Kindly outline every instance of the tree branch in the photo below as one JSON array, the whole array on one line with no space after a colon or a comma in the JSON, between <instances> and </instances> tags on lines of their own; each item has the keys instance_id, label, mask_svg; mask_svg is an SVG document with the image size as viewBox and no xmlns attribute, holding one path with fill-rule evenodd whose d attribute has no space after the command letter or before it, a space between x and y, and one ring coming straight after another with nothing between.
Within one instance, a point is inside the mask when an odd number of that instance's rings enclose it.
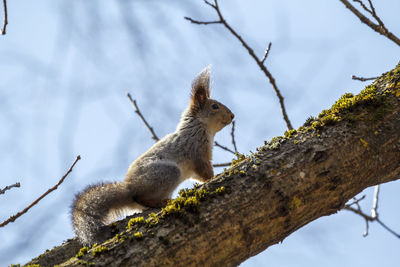
<instances>
[{"instance_id":1,"label":"tree branch","mask_svg":"<svg viewBox=\"0 0 400 267\"><path fill-rule=\"evenodd\" d=\"M4 17L3 26L2 31L1 29L1 34L4 35L6 34L6 29L8 22L7 6L7 4L6 0L3 0Z\"/></svg>"},{"instance_id":2,"label":"tree branch","mask_svg":"<svg viewBox=\"0 0 400 267\"><path fill-rule=\"evenodd\" d=\"M379 185L376 185L374 191L373 203L371 211L371 216L368 215L363 212L359 203L361 201L365 198L364 194L360 199L354 198L352 203L345 205L344 209L352 212L356 214L361 216L365 221L366 225L366 229L362 236L366 237L369 233L369 222L377 222L386 230L395 236L395 237L400 238L400 234L397 233L381 221L378 215L377 209L378 207L379 189ZM356 208L355 208L351 206L356 205Z\"/></svg>"},{"instance_id":3,"label":"tree branch","mask_svg":"<svg viewBox=\"0 0 400 267\"><path fill-rule=\"evenodd\" d=\"M358 80L363 82L371 80L375 80L379 77L369 77L371 78L358 77L354 75L353 74L351 78L354 80Z\"/></svg>"},{"instance_id":4,"label":"tree branch","mask_svg":"<svg viewBox=\"0 0 400 267\"><path fill-rule=\"evenodd\" d=\"M215 140L214 145L224 150L233 154L235 154L235 152L227 147L220 144L216 141Z\"/></svg>"},{"instance_id":5,"label":"tree branch","mask_svg":"<svg viewBox=\"0 0 400 267\"><path fill-rule=\"evenodd\" d=\"M261 62L263 65L265 61L269 54L272 44L270 41L265 51L264 56L261 61Z\"/></svg>"},{"instance_id":6,"label":"tree branch","mask_svg":"<svg viewBox=\"0 0 400 267\"><path fill-rule=\"evenodd\" d=\"M373 22L364 15L357 9L347 0L340 0L345 6L365 24L375 31L391 40L392 41L396 44L400 46L400 39L395 35L389 31L383 23L382 21L377 15L371 1L369 0L371 10L367 8L364 4L361 5L364 10L371 14L378 23L378 24L373 23ZM362 1L355 1L359 3Z\"/></svg>"},{"instance_id":7,"label":"tree branch","mask_svg":"<svg viewBox=\"0 0 400 267\"><path fill-rule=\"evenodd\" d=\"M227 167L231 165L233 163L229 162L227 163L221 163L213 164L213 167Z\"/></svg>"},{"instance_id":8,"label":"tree branch","mask_svg":"<svg viewBox=\"0 0 400 267\"><path fill-rule=\"evenodd\" d=\"M149 130L152 136L152 138L155 142L159 141L159 139L157 135L155 133L153 129L146 120L140 111L137 105L136 100L134 100L130 94L131 93L127 93L127 96L134 107L135 108L135 112L141 119L144 123L145 125Z\"/></svg>"},{"instance_id":9,"label":"tree branch","mask_svg":"<svg viewBox=\"0 0 400 267\"><path fill-rule=\"evenodd\" d=\"M188 17L183 17L187 20L193 23L198 24L206 24L204 25L213 24L223 24L228 31L239 40L239 41L248 52L252 58L256 61L257 64L268 79L274 90L278 98L280 105L282 114L287 126L289 130L293 129L293 128L287 114L284 102L284 99L276 83L275 79L269 70L265 67L264 63L265 59L260 60L253 50L243 39L227 22L223 16L221 12L218 4L218 0L214 0L214 5L207 1L204 2L215 10L219 19L218 21L206 22L197 21L192 19ZM267 51L263 56L268 55Z\"/></svg>"},{"instance_id":10,"label":"tree branch","mask_svg":"<svg viewBox=\"0 0 400 267\"><path fill-rule=\"evenodd\" d=\"M24 209L16 214L12 216L8 219L0 224L0 227L4 227L6 225L11 222L13 222L22 215L24 214L31 208L35 205L42 199L50 193L58 188L58 187L65 179L73 169L74 165L82 158L79 156L78 155L76 159L73 163L68 170L64 175L59 181L56 185L49 189L37 199Z\"/></svg>"},{"instance_id":11,"label":"tree branch","mask_svg":"<svg viewBox=\"0 0 400 267\"><path fill-rule=\"evenodd\" d=\"M9 190L14 187L18 187L18 188L20 187L20 183L18 181L17 183L7 186L4 188L0 190L0 194L4 194L7 190Z\"/></svg>"},{"instance_id":12,"label":"tree branch","mask_svg":"<svg viewBox=\"0 0 400 267\"><path fill-rule=\"evenodd\" d=\"M129 218L113 224L114 233L120 230L119 234L96 247L92 248L79 259L58 257L58 263L68 259L60 266L77 266L83 262L93 263L97 266L204 266L236 266L248 258L281 241L299 228L320 217L333 214L342 209L347 201L358 194L367 187L395 180L400 178L400 88L400 63L397 69L382 76L363 92L356 96L345 96L329 110L325 110L311 125L300 128L287 137L275 138L268 143L258 148L256 153L235 163L232 167L205 184L181 193L179 198L171 202L162 210L149 210L158 213L151 215L147 213L139 214L144 219L137 220L145 223L131 223L130 229L126 229ZM46 261L53 255L51 251L29 263L48 267Z\"/></svg>"}]
</instances>

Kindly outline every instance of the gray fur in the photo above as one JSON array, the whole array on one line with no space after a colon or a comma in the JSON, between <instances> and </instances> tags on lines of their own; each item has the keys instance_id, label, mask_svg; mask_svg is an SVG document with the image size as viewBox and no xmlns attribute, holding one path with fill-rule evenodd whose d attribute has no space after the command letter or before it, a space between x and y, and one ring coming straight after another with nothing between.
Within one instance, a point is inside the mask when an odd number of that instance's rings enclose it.
<instances>
[{"instance_id":1,"label":"gray fur","mask_svg":"<svg viewBox=\"0 0 400 267\"><path fill-rule=\"evenodd\" d=\"M76 235L83 244L92 244L102 239L104 235L102 228L111 219L110 215L126 208L161 207L171 198L173 192L181 182L191 177L201 182L205 182L213 177L213 171L211 163L212 148L214 135L233 120L233 114L227 107L217 101L210 98L210 67L207 67L197 76L192 85L191 101L188 107L183 113L180 121L175 132L168 135L160 140L130 165L125 180L119 183L107 184L101 184L89 187L77 196L72 209L73 221Z\"/></svg>"}]
</instances>

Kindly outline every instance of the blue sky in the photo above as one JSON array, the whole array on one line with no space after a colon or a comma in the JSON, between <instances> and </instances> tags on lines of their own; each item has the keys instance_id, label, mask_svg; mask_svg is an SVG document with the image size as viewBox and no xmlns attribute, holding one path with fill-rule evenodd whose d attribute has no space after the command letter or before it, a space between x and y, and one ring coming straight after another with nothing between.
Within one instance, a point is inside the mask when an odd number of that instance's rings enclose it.
<instances>
[{"instance_id":1,"label":"blue sky","mask_svg":"<svg viewBox=\"0 0 400 267\"><path fill-rule=\"evenodd\" d=\"M240 44L220 25L198 26L183 20L184 15L201 20L215 20L217 14L201 1L106 1L8 1L9 23L6 36L0 38L0 165L2 171L0 187L19 181L22 188L10 190L2 196L0 214L1 221L20 210L57 182L79 153L83 158L62 186L15 222L0 229L0 262L2 266L14 263L22 263L73 236L69 215L69 207L74 195L88 184L104 180L122 180L131 162L153 144L149 133L135 114L126 96L127 90L131 93L160 137L174 130L182 112L188 102L191 81L203 67L212 64L214 98L229 106L236 116L236 139L240 152L247 153L275 136L282 135L285 129L278 102L272 88L257 66ZM393 68L399 61L400 48L364 25L337 0L323 1L255 1L221 1L220 6L226 18L261 57L269 41L272 48L266 64L275 77L286 102L288 114L295 129L308 118L327 108L345 92L357 93L367 84L351 80L351 75L375 76ZM244 262L242 266L396 266L399 241L376 224L371 224L369 237L363 238L364 224L363 219L343 210L337 214L319 219L305 226L277 245ZM382 185L379 211L382 220L400 232L399 207L399 181ZM400 1L380 0L375 3L377 12L391 31L400 35L398 16ZM231 160L231 155L215 147L214 162L225 162ZM230 145L230 129L225 129L216 135L217 142ZM370 210L372 189L363 192L368 195L363 204L365 212Z\"/></svg>"}]
</instances>

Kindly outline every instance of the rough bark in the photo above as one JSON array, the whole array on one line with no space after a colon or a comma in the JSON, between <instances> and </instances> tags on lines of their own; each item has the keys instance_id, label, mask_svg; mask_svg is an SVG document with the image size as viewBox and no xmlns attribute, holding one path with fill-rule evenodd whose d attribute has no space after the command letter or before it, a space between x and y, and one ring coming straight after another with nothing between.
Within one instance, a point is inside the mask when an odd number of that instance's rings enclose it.
<instances>
[{"instance_id":1,"label":"rough bark","mask_svg":"<svg viewBox=\"0 0 400 267\"><path fill-rule=\"evenodd\" d=\"M154 226L150 227L138 225L109 240L97 247L98 252L94 253L95 247L78 259L74 257L65 262L60 266L75 266L93 263L97 266L236 266L248 258L261 252L270 246L279 242L304 225L322 216L333 214L340 210L348 200L370 186L395 180L400 178L400 64L396 69L384 75L374 83L379 101L369 101L368 96L363 97L363 102L342 110L331 119L321 118L297 133L289 132L286 138L278 138L260 147L256 153L235 164L229 170L201 187L210 193L196 205L189 205L178 212L171 214L165 211L159 217L159 222ZM50 262L52 251L31 262L46 266L61 262L77 253L77 247L69 250L65 257ZM127 219L114 226L123 229L127 223ZM134 238L134 232L143 232L143 238Z\"/></svg>"}]
</instances>

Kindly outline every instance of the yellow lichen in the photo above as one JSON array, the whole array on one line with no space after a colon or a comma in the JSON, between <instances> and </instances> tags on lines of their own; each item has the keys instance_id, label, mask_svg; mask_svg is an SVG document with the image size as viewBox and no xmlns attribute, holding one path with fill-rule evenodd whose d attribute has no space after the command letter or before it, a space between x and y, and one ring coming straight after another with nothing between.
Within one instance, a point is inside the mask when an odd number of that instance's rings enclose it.
<instances>
[{"instance_id":1,"label":"yellow lichen","mask_svg":"<svg viewBox=\"0 0 400 267\"><path fill-rule=\"evenodd\" d=\"M87 253L89 249L89 248L85 246L83 247L82 247L76 255L75 257L77 258L81 258L82 257L86 254L87 254Z\"/></svg>"},{"instance_id":2,"label":"yellow lichen","mask_svg":"<svg viewBox=\"0 0 400 267\"><path fill-rule=\"evenodd\" d=\"M300 206L302 201L296 196L294 196L289 205L289 208L292 209L296 209Z\"/></svg>"},{"instance_id":3,"label":"yellow lichen","mask_svg":"<svg viewBox=\"0 0 400 267\"><path fill-rule=\"evenodd\" d=\"M368 147L368 142L361 138L360 139L360 140L364 147Z\"/></svg>"},{"instance_id":4,"label":"yellow lichen","mask_svg":"<svg viewBox=\"0 0 400 267\"><path fill-rule=\"evenodd\" d=\"M104 252L108 251L108 248L104 246L96 246L93 250L92 254L94 255L92 256L96 256Z\"/></svg>"},{"instance_id":5,"label":"yellow lichen","mask_svg":"<svg viewBox=\"0 0 400 267\"><path fill-rule=\"evenodd\" d=\"M135 232L134 235L135 239L139 240L143 239L143 233L141 232Z\"/></svg>"},{"instance_id":6,"label":"yellow lichen","mask_svg":"<svg viewBox=\"0 0 400 267\"><path fill-rule=\"evenodd\" d=\"M142 217L138 217L130 219L126 228L129 229L130 229L135 225L142 225L146 223L145 219Z\"/></svg>"}]
</instances>

